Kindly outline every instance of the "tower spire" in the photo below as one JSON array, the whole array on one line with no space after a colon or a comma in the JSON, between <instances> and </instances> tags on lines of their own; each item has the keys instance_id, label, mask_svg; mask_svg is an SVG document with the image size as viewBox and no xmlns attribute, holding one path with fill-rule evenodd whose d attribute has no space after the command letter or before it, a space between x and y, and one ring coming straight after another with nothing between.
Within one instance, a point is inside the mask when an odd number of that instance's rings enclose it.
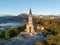
<instances>
[{"instance_id":1,"label":"tower spire","mask_svg":"<svg viewBox=\"0 0 60 45\"><path fill-rule=\"evenodd\" d=\"M32 14L31 7L30 10L29 14Z\"/></svg>"},{"instance_id":2,"label":"tower spire","mask_svg":"<svg viewBox=\"0 0 60 45\"><path fill-rule=\"evenodd\" d=\"M27 23L25 31L31 35L34 35L35 33L35 32L32 19L32 16L31 7L29 11L28 23Z\"/></svg>"}]
</instances>

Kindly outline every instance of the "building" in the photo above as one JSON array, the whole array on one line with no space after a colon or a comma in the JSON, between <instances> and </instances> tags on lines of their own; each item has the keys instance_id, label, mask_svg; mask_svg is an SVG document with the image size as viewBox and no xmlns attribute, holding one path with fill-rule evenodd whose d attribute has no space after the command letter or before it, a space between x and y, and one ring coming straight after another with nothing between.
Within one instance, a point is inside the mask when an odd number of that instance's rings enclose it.
<instances>
[{"instance_id":1,"label":"building","mask_svg":"<svg viewBox=\"0 0 60 45\"><path fill-rule=\"evenodd\" d=\"M33 35L36 34L34 28L32 18L32 13L30 8L30 10L28 20L28 22L26 26L25 32L31 34L29 35Z\"/></svg>"},{"instance_id":2,"label":"building","mask_svg":"<svg viewBox=\"0 0 60 45\"><path fill-rule=\"evenodd\" d=\"M39 24L38 24L36 28L37 30L35 31L40 30L38 31L43 31L44 30L44 26Z\"/></svg>"},{"instance_id":3,"label":"building","mask_svg":"<svg viewBox=\"0 0 60 45\"><path fill-rule=\"evenodd\" d=\"M26 25L26 28L24 32L20 32L23 34L30 34L32 36L36 34L38 33L36 32L43 31L44 30L44 26L40 25L36 25L34 24L33 26L33 22L32 17L33 16L31 10L32 9L30 9L28 17L28 21Z\"/></svg>"}]
</instances>

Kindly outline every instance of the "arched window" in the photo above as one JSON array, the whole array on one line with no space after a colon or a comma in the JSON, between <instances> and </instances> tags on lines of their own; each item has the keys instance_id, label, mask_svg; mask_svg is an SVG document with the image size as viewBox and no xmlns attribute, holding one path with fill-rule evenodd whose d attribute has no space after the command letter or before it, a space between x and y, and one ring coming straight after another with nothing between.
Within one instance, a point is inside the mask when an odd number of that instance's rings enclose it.
<instances>
[{"instance_id":1,"label":"arched window","mask_svg":"<svg viewBox=\"0 0 60 45\"><path fill-rule=\"evenodd\" d=\"M31 33L31 27L29 27L29 33Z\"/></svg>"}]
</instances>

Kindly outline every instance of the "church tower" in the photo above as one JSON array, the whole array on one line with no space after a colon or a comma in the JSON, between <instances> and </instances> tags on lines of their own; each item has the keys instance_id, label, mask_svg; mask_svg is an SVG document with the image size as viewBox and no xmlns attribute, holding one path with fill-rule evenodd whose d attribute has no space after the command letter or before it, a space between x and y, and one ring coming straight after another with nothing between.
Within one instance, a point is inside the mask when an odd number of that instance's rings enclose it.
<instances>
[{"instance_id":1,"label":"church tower","mask_svg":"<svg viewBox=\"0 0 60 45\"><path fill-rule=\"evenodd\" d=\"M30 34L33 35L35 32L32 19L32 13L30 8L28 19L28 23L27 23L25 31Z\"/></svg>"}]
</instances>

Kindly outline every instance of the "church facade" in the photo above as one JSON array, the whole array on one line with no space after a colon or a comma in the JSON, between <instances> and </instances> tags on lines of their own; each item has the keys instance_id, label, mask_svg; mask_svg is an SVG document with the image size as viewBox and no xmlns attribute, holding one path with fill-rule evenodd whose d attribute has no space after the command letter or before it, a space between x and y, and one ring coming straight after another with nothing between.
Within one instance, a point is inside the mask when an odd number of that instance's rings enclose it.
<instances>
[{"instance_id":1,"label":"church facade","mask_svg":"<svg viewBox=\"0 0 60 45\"><path fill-rule=\"evenodd\" d=\"M37 34L36 33L34 29L32 18L32 13L30 8L30 10L28 20L28 22L26 26L25 32L30 34L31 35Z\"/></svg>"}]
</instances>

